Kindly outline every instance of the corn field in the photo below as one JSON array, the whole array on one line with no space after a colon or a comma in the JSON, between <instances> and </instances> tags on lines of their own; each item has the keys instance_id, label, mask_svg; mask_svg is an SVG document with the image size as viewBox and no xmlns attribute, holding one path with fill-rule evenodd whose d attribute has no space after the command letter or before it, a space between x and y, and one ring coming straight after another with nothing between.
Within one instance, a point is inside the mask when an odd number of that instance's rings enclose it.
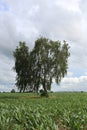
<instances>
[{"instance_id":1,"label":"corn field","mask_svg":"<svg viewBox=\"0 0 87 130\"><path fill-rule=\"evenodd\" d=\"M0 130L87 130L87 93L75 92L65 92L67 93L62 92L58 93L50 93L49 96L50 94L49 98L43 98L39 97L40 96L36 94L24 93L0 93Z\"/></svg>"}]
</instances>

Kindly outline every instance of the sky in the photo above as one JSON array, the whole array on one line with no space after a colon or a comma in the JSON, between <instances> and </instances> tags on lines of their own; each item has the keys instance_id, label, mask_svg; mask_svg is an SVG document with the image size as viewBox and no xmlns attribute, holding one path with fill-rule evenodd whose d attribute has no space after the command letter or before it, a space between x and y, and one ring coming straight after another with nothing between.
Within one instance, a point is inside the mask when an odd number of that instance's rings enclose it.
<instances>
[{"instance_id":1,"label":"sky","mask_svg":"<svg viewBox=\"0 0 87 130\"><path fill-rule=\"evenodd\" d=\"M39 37L42 36L46 37L53 40L59 40L61 41L66 40L70 47L69 52L70 50L70 56L68 62L68 70L67 74L62 80L60 84L61 85L58 85L54 83L52 85L52 90L55 91L87 91L87 0L0 0L0 90L1 92L6 91L11 91L13 88L16 89L15 84L16 80L15 82L16 73L14 72L12 68L13 68L15 63L13 55L13 52L18 45L20 40L21 41L25 41L31 50L33 48L35 40Z\"/></svg>"}]
</instances>

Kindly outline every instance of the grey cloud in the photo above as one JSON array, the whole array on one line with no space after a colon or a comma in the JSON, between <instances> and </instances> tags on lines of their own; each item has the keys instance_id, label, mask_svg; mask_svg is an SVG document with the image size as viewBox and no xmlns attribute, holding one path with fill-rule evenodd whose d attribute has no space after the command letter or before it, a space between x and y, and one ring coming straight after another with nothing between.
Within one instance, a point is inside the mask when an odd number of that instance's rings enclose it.
<instances>
[{"instance_id":1,"label":"grey cloud","mask_svg":"<svg viewBox=\"0 0 87 130\"><path fill-rule=\"evenodd\" d=\"M7 57L3 55L0 55L0 83L5 84L3 83L8 83L6 84L10 83L14 83L15 75L14 70L13 72L14 61L11 60Z\"/></svg>"},{"instance_id":2,"label":"grey cloud","mask_svg":"<svg viewBox=\"0 0 87 130\"><path fill-rule=\"evenodd\" d=\"M0 22L0 29L1 27L0 36L0 52L4 54L5 55L10 56L12 54L11 51L11 49L12 51L16 43L16 36L15 25L13 21L12 17L7 14L2 14L4 15L0 14L0 16L2 20Z\"/></svg>"},{"instance_id":3,"label":"grey cloud","mask_svg":"<svg viewBox=\"0 0 87 130\"><path fill-rule=\"evenodd\" d=\"M0 33L0 53L7 56L8 57L12 58L13 52L13 51L18 44L18 43L20 40L24 41L28 41L24 33L24 36L21 31L20 33L17 28L16 21L14 15L13 15L9 13L0 13L1 20L0 21L0 30L1 28Z\"/></svg>"},{"instance_id":4,"label":"grey cloud","mask_svg":"<svg viewBox=\"0 0 87 130\"><path fill-rule=\"evenodd\" d=\"M52 1L54 0L25 0L27 1L21 0L13 0L11 1L7 0L3 0L3 2L5 2L8 7L8 11L0 11L0 58L2 65L0 71L1 71L1 75L0 82L2 82L2 81L7 83L8 79L2 76L6 75L6 77L15 77L12 71L10 76L9 71L11 70L6 68L9 68L14 64L12 55L13 51L18 44L19 40L26 41L28 46L31 48L34 46L34 41L40 36L46 36L46 37L58 40L66 40L70 45L71 46L70 51L71 55L69 59L69 67L72 68L73 66L78 68L78 66L83 69L84 67L86 70L87 66L86 57L87 53L86 49L87 47L86 43L87 39L86 35L87 33L87 27L86 23L87 19L86 6L86 0L82 1L78 0L70 0L72 1L66 0L61 0L61 2L58 0ZM7 74L5 73L4 69L6 69ZM5 65L5 61L8 62ZM11 62L10 66L9 61L11 61ZM76 9L78 6L78 10ZM7 56L8 60L6 60ZM10 78L8 78L10 82ZM14 81L13 78L12 83ZM3 54L3 59L2 57Z\"/></svg>"}]
</instances>

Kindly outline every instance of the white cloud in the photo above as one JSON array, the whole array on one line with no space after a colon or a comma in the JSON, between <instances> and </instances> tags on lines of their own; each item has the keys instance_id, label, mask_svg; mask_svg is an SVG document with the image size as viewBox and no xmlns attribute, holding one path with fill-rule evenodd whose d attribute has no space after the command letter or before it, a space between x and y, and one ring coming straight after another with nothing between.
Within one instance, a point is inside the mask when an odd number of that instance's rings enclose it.
<instances>
[{"instance_id":1,"label":"white cloud","mask_svg":"<svg viewBox=\"0 0 87 130\"><path fill-rule=\"evenodd\" d=\"M61 6L61 7L70 11L77 11L75 12L80 11L79 6L79 4L80 0L70 0L72 1L68 0L63 0L59 1L56 1L56 5Z\"/></svg>"},{"instance_id":2,"label":"white cloud","mask_svg":"<svg viewBox=\"0 0 87 130\"><path fill-rule=\"evenodd\" d=\"M16 91L18 90L14 87L16 86L9 86L0 84L0 92L11 92L12 89L15 89Z\"/></svg>"},{"instance_id":3,"label":"white cloud","mask_svg":"<svg viewBox=\"0 0 87 130\"><path fill-rule=\"evenodd\" d=\"M67 91L67 89L76 90L81 90L79 91L83 90L83 91L86 90L87 92L87 76L80 76L80 77L66 78L63 79L61 83L61 88L65 88ZM86 89L84 89L84 88L85 88Z\"/></svg>"},{"instance_id":4,"label":"white cloud","mask_svg":"<svg viewBox=\"0 0 87 130\"><path fill-rule=\"evenodd\" d=\"M73 76L73 72L69 71L67 73L67 77L72 77Z\"/></svg>"},{"instance_id":5,"label":"white cloud","mask_svg":"<svg viewBox=\"0 0 87 130\"><path fill-rule=\"evenodd\" d=\"M57 91L87 91L87 76L82 76L78 77L71 77L63 78L60 84L61 85L56 85L55 82L52 86L52 90Z\"/></svg>"}]
</instances>

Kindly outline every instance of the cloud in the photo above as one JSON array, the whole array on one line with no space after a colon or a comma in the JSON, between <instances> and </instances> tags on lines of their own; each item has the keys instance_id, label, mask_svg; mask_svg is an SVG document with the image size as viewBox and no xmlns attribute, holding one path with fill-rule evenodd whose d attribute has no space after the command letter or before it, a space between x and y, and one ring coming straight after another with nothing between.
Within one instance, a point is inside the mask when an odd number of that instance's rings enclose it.
<instances>
[{"instance_id":1,"label":"cloud","mask_svg":"<svg viewBox=\"0 0 87 130\"><path fill-rule=\"evenodd\" d=\"M87 76L82 76L78 77L71 77L63 78L60 84L61 85L58 85L54 83L52 86L52 90L57 91L87 91Z\"/></svg>"},{"instance_id":2,"label":"cloud","mask_svg":"<svg viewBox=\"0 0 87 130\"><path fill-rule=\"evenodd\" d=\"M1 60L0 61L0 84L13 84L14 83L15 75L14 71L12 70L14 65L14 62L12 61L7 57L3 55L0 55Z\"/></svg>"},{"instance_id":3,"label":"cloud","mask_svg":"<svg viewBox=\"0 0 87 130\"><path fill-rule=\"evenodd\" d=\"M81 91L81 90L85 91L83 90L87 91L87 76L80 76L80 77L66 78L63 79L61 83L61 88L63 88L67 90L71 90L70 89L74 91L79 91L77 90Z\"/></svg>"},{"instance_id":4,"label":"cloud","mask_svg":"<svg viewBox=\"0 0 87 130\"><path fill-rule=\"evenodd\" d=\"M60 1L56 1L56 5L60 6L65 9L71 11L76 11L74 12L80 11L79 8L79 4L80 0L72 0L74 1L66 0L62 0Z\"/></svg>"},{"instance_id":5,"label":"cloud","mask_svg":"<svg viewBox=\"0 0 87 130\"><path fill-rule=\"evenodd\" d=\"M72 77L73 76L73 72L69 71L67 73L67 77Z\"/></svg>"},{"instance_id":6,"label":"cloud","mask_svg":"<svg viewBox=\"0 0 87 130\"><path fill-rule=\"evenodd\" d=\"M7 92L11 90L11 89L8 88L6 84L6 86L1 84L0 85L0 92Z\"/></svg>"},{"instance_id":7,"label":"cloud","mask_svg":"<svg viewBox=\"0 0 87 130\"><path fill-rule=\"evenodd\" d=\"M27 45L32 49L34 45L34 41L40 36L44 36L54 40L66 40L70 45L70 51L71 55L69 59L69 70L68 75L64 80L62 84L66 84L67 81L67 86L71 89L72 84L71 86L70 84L75 83L76 86L80 86L77 88L80 89L81 85L84 84L84 83L81 76L85 76L85 74L87 66L86 58L87 52L86 47L87 49L87 43L86 45L87 37L86 38L87 30L87 23L86 25L87 19L87 8L86 10L87 1L85 0L56 0L27 0L26 1L22 0L11 0L13 1L6 0L2 0L0 3L0 61L1 65L0 72L1 72L0 77L0 83L7 84L7 82L12 83L14 84L15 80L15 73L11 70L10 69L14 64L13 56L13 51L18 44L19 41L26 41ZM85 83L86 85L86 81L85 79ZM61 89L63 89L62 87L61 85Z\"/></svg>"}]
</instances>

